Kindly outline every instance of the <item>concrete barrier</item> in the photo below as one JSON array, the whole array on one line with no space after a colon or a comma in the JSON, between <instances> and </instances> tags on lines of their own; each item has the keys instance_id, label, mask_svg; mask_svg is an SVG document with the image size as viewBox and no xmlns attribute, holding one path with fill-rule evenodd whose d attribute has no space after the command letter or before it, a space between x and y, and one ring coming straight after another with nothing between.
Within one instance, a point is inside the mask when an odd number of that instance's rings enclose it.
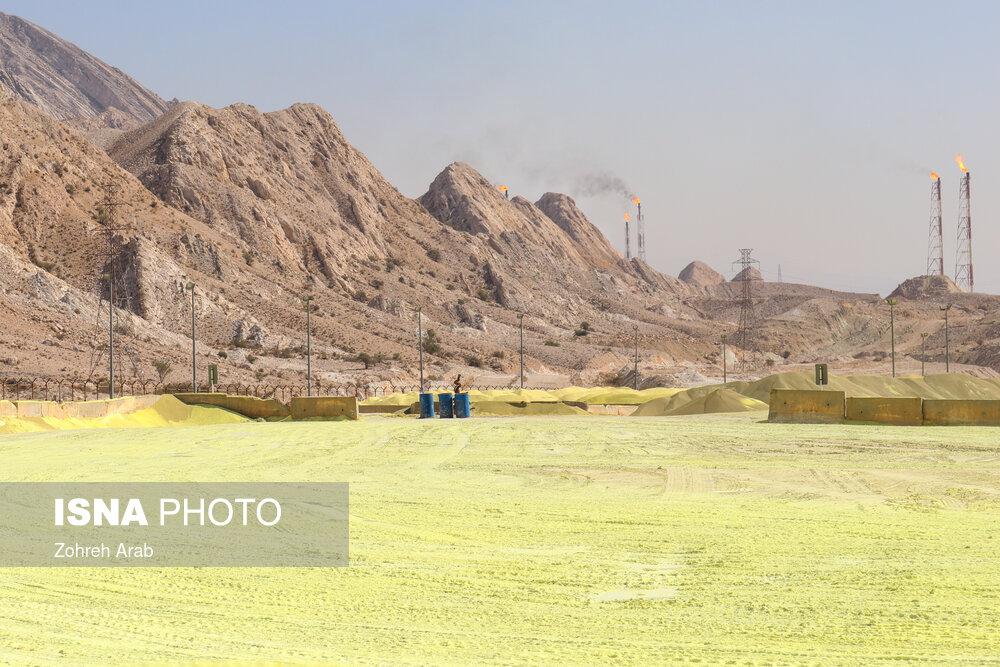
<instances>
[{"instance_id":1,"label":"concrete barrier","mask_svg":"<svg viewBox=\"0 0 1000 667\"><path fill-rule=\"evenodd\" d=\"M0 418L7 417L17 417L17 410L16 406L13 402L6 400L0 400Z\"/></svg>"},{"instance_id":2,"label":"concrete barrier","mask_svg":"<svg viewBox=\"0 0 1000 667\"><path fill-rule=\"evenodd\" d=\"M319 396L315 397L292 397L289 407L290 412L293 419L347 417L354 420L358 419L358 410L357 399L353 397L327 396Z\"/></svg>"},{"instance_id":3,"label":"concrete barrier","mask_svg":"<svg viewBox=\"0 0 1000 667\"><path fill-rule=\"evenodd\" d=\"M44 417L59 418L65 417L64 411L59 403L52 401L35 401L28 400L24 401L15 401L16 411L17 418L40 418Z\"/></svg>"},{"instance_id":4,"label":"concrete barrier","mask_svg":"<svg viewBox=\"0 0 1000 667\"><path fill-rule=\"evenodd\" d=\"M66 402L61 404L64 416L72 418L100 418L116 414L127 414L151 407L160 397L156 394L146 396L130 396L107 400L84 401L78 402Z\"/></svg>"},{"instance_id":5,"label":"concrete barrier","mask_svg":"<svg viewBox=\"0 0 1000 667\"><path fill-rule=\"evenodd\" d=\"M921 425L923 421L922 397L848 397L846 401L846 417L847 421L870 422L898 425Z\"/></svg>"},{"instance_id":6,"label":"concrete barrier","mask_svg":"<svg viewBox=\"0 0 1000 667\"><path fill-rule=\"evenodd\" d=\"M212 405L224 408L251 418L284 418L290 415L289 408L282 402L275 399L260 399L255 397L241 396L233 396L222 393L203 393L179 393L173 395L179 400L189 405Z\"/></svg>"},{"instance_id":7,"label":"concrete barrier","mask_svg":"<svg viewBox=\"0 0 1000 667\"><path fill-rule=\"evenodd\" d=\"M928 425L985 425L1000 426L1000 400L959 400L925 399L923 403L923 424Z\"/></svg>"},{"instance_id":8,"label":"concrete barrier","mask_svg":"<svg viewBox=\"0 0 1000 667\"><path fill-rule=\"evenodd\" d=\"M845 393L841 391L811 390L793 390L771 389L768 421L779 423L843 423L845 415Z\"/></svg>"},{"instance_id":9,"label":"concrete barrier","mask_svg":"<svg viewBox=\"0 0 1000 667\"><path fill-rule=\"evenodd\" d=\"M589 404L582 402L565 401L566 404L583 409L592 414L600 415L629 416L633 414L640 406L636 404Z\"/></svg>"}]
</instances>

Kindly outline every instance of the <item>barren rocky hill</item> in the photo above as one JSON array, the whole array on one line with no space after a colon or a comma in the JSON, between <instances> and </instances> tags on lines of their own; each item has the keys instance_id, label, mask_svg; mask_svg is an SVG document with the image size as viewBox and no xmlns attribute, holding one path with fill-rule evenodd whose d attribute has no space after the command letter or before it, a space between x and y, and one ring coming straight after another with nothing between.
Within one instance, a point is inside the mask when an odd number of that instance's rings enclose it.
<instances>
[{"instance_id":1,"label":"barren rocky hill","mask_svg":"<svg viewBox=\"0 0 1000 667\"><path fill-rule=\"evenodd\" d=\"M118 69L112 67L46 30L16 16L0 13L0 83L16 96L38 107L56 119L93 118L111 109L119 111L110 122L130 125L147 121L165 112L169 104Z\"/></svg>"},{"instance_id":2,"label":"barren rocky hill","mask_svg":"<svg viewBox=\"0 0 1000 667\"><path fill-rule=\"evenodd\" d=\"M691 384L719 374L719 334L734 332L740 319L741 282L729 282L705 264L694 262L675 279L636 259L626 261L566 194L546 193L536 201L506 197L471 166L457 162L444 168L418 202L402 196L343 134L327 111L309 103L266 114L242 103L218 110L191 101L171 107L90 108L90 120L73 122L87 137L24 100L25 84L19 94L0 90L0 374L62 377L96 372L93 360L105 333L98 320L107 285L98 280L109 268L101 197L108 181L120 186L117 274L126 277L117 295L123 346L130 346L137 366L124 372L153 378L155 361L188 366L191 296L183 286L193 280L200 367L216 362L224 381L303 384L304 295L312 295L314 372L320 382L412 381L416 374L416 308L422 308L428 378L443 378L458 373L490 383L516 382L519 314L523 312L529 384L627 380L637 338L643 383ZM887 307L878 295L844 293L812 286L756 281L752 284L765 372L824 360L845 371L885 370L890 343ZM931 361L944 359L942 304L951 305L951 361L983 374L1000 368L1000 298L956 292L942 280L918 278L899 286L896 313L897 352L913 361L924 345ZM62 79L95 60L54 45L68 59L44 61L59 71L32 70L61 105L75 94ZM183 381L187 372L167 370L167 380ZM140 110L149 120L134 123Z\"/></svg>"}]
</instances>

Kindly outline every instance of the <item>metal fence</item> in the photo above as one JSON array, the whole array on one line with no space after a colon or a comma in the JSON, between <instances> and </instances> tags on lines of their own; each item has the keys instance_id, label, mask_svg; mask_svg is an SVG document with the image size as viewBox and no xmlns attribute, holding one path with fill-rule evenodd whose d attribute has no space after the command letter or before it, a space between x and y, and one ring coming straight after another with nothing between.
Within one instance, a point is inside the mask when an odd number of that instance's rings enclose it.
<instances>
[{"instance_id":1,"label":"metal fence","mask_svg":"<svg viewBox=\"0 0 1000 667\"><path fill-rule=\"evenodd\" d=\"M4 378L0 380L0 400L12 400L84 401L108 398L110 394L108 382L84 379ZM355 396L360 400L392 394L419 391L419 385L383 381L377 382L336 384L313 382L312 394L316 396ZM213 385L203 384L198 386L199 393L213 391L235 395L274 398L284 402L294 397L305 396L307 392L306 384L232 383ZM133 396L191 392L191 385L138 380L123 380L114 384L115 396ZM462 389L483 391L492 390L515 390L519 387L508 385L474 385ZM424 385L425 392L448 392L454 390L452 385Z\"/></svg>"}]
</instances>

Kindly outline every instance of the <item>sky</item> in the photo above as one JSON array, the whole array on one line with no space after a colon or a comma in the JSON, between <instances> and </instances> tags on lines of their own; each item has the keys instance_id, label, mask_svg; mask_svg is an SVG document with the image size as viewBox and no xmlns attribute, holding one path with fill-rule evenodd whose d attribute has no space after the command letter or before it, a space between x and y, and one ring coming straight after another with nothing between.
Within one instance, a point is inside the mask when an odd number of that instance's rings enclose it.
<instances>
[{"instance_id":1,"label":"sky","mask_svg":"<svg viewBox=\"0 0 1000 667\"><path fill-rule=\"evenodd\" d=\"M313 101L330 112L346 135L404 195L417 198L451 161L466 161L491 181L533 201L549 190L570 194L619 250L624 250L623 213L634 213L626 192L642 198L649 264L674 276L691 260L700 259L731 278L740 248L751 248L766 278L815 284L830 288L888 294L901 280L925 273L932 170L942 175L945 272L954 277L960 172L953 158L961 152L970 171L976 291L1000 294L1000 265L992 261L1000 244L1000 122L1000 2L639 2L537 1L197 2L174 0L170 3L3 0L0 10L32 21L128 73L165 99L193 100L218 107L244 101L266 112Z\"/></svg>"}]
</instances>

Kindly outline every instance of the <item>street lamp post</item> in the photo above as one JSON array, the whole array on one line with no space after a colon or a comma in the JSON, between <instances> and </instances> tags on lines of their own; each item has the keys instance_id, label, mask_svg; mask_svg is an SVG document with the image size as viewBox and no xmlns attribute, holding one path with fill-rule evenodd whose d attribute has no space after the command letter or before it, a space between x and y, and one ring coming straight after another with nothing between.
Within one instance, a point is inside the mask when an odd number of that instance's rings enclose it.
<instances>
[{"instance_id":1,"label":"street lamp post","mask_svg":"<svg viewBox=\"0 0 1000 667\"><path fill-rule=\"evenodd\" d=\"M925 342L930 333L924 332L921 335L921 342L922 346L921 351L921 375L925 377Z\"/></svg>"},{"instance_id":2,"label":"street lamp post","mask_svg":"<svg viewBox=\"0 0 1000 667\"><path fill-rule=\"evenodd\" d=\"M115 399L114 380L115 375L114 360L114 319L113 315L114 291L114 286L111 273L104 273L103 278L108 281L109 289L109 399Z\"/></svg>"},{"instance_id":3,"label":"street lamp post","mask_svg":"<svg viewBox=\"0 0 1000 667\"><path fill-rule=\"evenodd\" d=\"M523 323L524 313L518 313L517 318L519 319L520 337L520 354L519 352L520 360L520 388L524 389L524 327Z\"/></svg>"},{"instance_id":4,"label":"street lamp post","mask_svg":"<svg viewBox=\"0 0 1000 667\"><path fill-rule=\"evenodd\" d=\"M724 377L724 384L727 383L727 359L726 354L727 350L726 346L727 334L721 334L722 350L723 365Z\"/></svg>"},{"instance_id":5,"label":"street lamp post","mask_svg":"<svg viewBox=\"0 0 1000 667\"><path fill-rule=\"evenodd\" d=\"M421 316L422 307L415 307L418 317L418 349L419 369L420 389L420 393L424 394L424 379L423 360L422 337L422 314Z\"/></svg>"},{"instance_id":6,"label":"street lamp post","mask_svg":"<svg viewBox=\"0 0 1000 667\"><path fill-rule=\"evenodd\" d=\"M197 386L196 359L196 325L195 302L195 284L192 282L188 282L185 287L191 291L191 329L192 351L192 392L197 394L198 390Z\"/></svg>"},{"instance_id":7,"label":"street lamp post","mask_svg":"<svg viewBox=\"0 0 1000 667\"><path fill-rule=\"evenodd\" d=\"M307 396L311 398L312 394L311 389L312 385L311 366L311 301L313 297L309 295L304 296L307 318Z\"/></svg>"},{"instance_id":8,"label":"street lamp post","mask_svg":"<svg viewBox=\"0 0 1000 667\"><path fill-rule=\"evenodd\" d=\"M639 379L638 372L638 326L633 324L634 338L634 389L638 390Z\"/></svg>"},{"instance_id":9,"label":"street lamp post","mask_svg":"<svg viewBox=\"0 0 1000 667\"><path fill-rule=\"evenodd\" d=\"M891 298L886 300L886 304L890 305L890 316L891 338L891 349L892 371L892 377L896 378L895 359L895 349L894 326L894 307L897 303L897 299Z\"/></svg>"},{"instance_id":10,"label":"street lamp post","mask_svg":"<svg viewBox=\"0 0 1000 667\"><path fill-rule=\"evenodd\" d=\"M945 322L945 326L946 368L946 373L950 373L950 356L949 333L949 324L948 313L952 306L950 305L939 307L944 312Z\"/></svg>"}]
</instances>

